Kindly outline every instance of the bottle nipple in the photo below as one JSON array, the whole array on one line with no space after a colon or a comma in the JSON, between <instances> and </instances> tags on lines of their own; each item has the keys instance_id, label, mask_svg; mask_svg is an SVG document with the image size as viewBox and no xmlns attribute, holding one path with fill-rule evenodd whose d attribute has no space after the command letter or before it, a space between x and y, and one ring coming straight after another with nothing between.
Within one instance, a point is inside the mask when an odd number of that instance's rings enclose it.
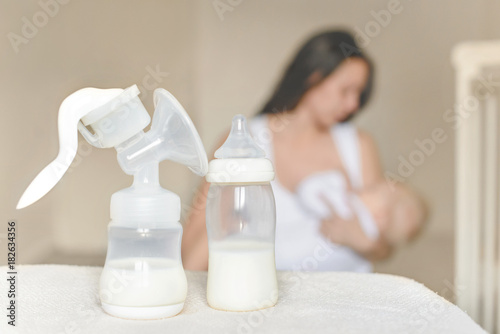
<instances>
[{"instance_id":1,"label":"bottle nipple","mask_svg":"<svg viewBox=\"0 0 500 334\"><path fill-rule=\"evenodd\" d=\"M232 125L230 133L223 145L215 152L215 157L220 159L235 158L265 158L265 153L256 143L250 134L245 116L238 114L232 118Z\"/></svg>"}]
</instances>

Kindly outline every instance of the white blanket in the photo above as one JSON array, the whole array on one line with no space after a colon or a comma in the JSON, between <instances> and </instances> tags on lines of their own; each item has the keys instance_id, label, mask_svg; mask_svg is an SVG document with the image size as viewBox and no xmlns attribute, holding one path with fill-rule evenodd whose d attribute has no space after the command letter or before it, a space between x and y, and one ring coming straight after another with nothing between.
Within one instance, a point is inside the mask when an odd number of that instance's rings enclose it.
<instances>
[{"instance_id":1,"label":"white blanket","mask_svg":"<svg viewBox=\"0 0 500 334\"><path fill-rule=\"evenodd\" d=\"M7 324L7 267L1 267L0 294L1 311L0 322L0 333L34 333L38 334L83 333L118 333L122 334L133 333L149 334L154 333L327 333L468 333L485 333L471 318L457 307L415 281L405 278L391 275L326 272L278 272L280 295L276 307L254 312L225 312L211 309L206 303L206 272L187 272L189 291L184 310L176 317L160 320L140 321L115 318L104 313L100 306L98 296L98 282L102 268L60 265L18 265L17 295L16 306L17 316L15 329Z\"/></svg>"}]
</instances>

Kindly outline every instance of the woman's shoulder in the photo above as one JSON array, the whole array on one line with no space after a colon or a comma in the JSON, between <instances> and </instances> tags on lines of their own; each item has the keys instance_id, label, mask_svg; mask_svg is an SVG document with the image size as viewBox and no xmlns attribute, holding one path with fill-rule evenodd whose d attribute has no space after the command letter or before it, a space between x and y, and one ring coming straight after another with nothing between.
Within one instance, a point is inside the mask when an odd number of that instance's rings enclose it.
<instances>
[{"instance_id":1,"label":"woman's shoulder","mask_svg":"<svg viewBox=\"0 0 500 334\"><path fill-rule=\"evenodd\" d=\"M267 118L265 114L258 114L253 116L248 119L248 125L250 133L251 133L255 140L260 140L258 139L264 136L267 136L267 132L269 131L267 124Z\"/></svg>"},{"instance_id":2,"label":"woman's shoulder","mask_svg":"<svg viewBox=\"0 0 500 334\"><path fill-rule=\"evenodd\" d=\"M343 123L339 123L333 126L332 131L342 134L348 135L352 136L352 139L356 139L358 141L361 148L369 148L375 145L375 141L372 135L364 129L351 122L345 122Z\"/></svg>"},{"instance_id":3,"label":"woman's shoulder","mask_svg":"<svg viewBox=\"0 0 500 334\"><path fill-rule=\"evenodd\" d=\"M248 119L248 126L250 133L257 144L265 151L267 156L269 153L269 145L272 139L272 135L268 127L267 120L267 116L264 114L258 114L253 116Z\"/></svg>"},{"instance_id":4,"label":"woman's shoulder","mask_svg":"<svg viewBox=\"0 0 500 334\"><path fill-rule=\"evenodd\" d=\"M357 131L358 140L359 144L362 169L364 184L367 185L371 185L381 180L382 174L382 167L380 159L379 153L376 142L373 136L368 132L363 129L358 128Z\"/></svg>"},{"instance_id":5,"label":"woman's shoulder","mask_svg":"<svg viewBox=\"0 0 500 334\"><path fill-rule=\"evenodd\" d=\"M352 177L359 186L369 184L379 174L380 170L378 158L378 151L374 140L371 134L350 122L340 123L334 126L334 136L339 146L340 152L348 166L349 169L353 175Z\"/></svg>"},{"instance_id":6,"label":"woman's shoulder","mask_svg":"<svg viewBox=\"0 0 500 334\"><path fill-rule=\"evenodd\" d=\"M364 129L357 127L356 126L357 139L358 137L359 144L361 151L362 154L367 152L371 152L376 151L376 143L374 137L368 132Z\"/></svg>"},{"instance_id":7,"label":"woman's shoulder","mask_svg":"<svg viewBox=\"0 0 500 334\"><path fill-rule=\"evenodd\" d=\"M265 114L257 114L248 118L248 123L249 127L255 128L256 127L264 127L267 119Z\"/></svg>"}]
</instances>

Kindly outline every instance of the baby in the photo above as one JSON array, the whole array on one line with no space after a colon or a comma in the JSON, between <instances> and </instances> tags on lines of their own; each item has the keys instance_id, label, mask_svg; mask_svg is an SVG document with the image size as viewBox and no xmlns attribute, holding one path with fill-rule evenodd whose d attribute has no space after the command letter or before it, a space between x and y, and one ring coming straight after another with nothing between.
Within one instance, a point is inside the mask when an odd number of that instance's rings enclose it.
<instances>
[{"instance_id":1,"label":"baby","mask_svg":"<svg viewBox=\"0 0 500 334\"><path fill-rule=\"evenodd\" d=\"M420 204L411 198L411 196L405 196L409 189L398 184L390 184L386 182L382 182L378 184L358 192L359 197L371 214L377 226L386 239L392 244L398 244L407 242L415 236L419 229L419 222L424 221L423 215L427 214L420 209Z\"/></svg>"},{"instance_id":2,"label":"baby","mask_svg":"<svg viewBox=\"0 0 500 334\"><path fill-rule=\"evenodd\" d=\"M397 244L406 242L418 231L418 222L423 218L419 216L418 203L414 203L408 200L409 196L401 196L407 189L396 184L390 184L383 182L360 191L352 191L349 187L343 174L338 171L328 171L314 174L303 180L297 188L297 193L300 201L306 210L321 220L326 219L332 215L332 208L341 219L350 220L355 215L364 233L371 239L377 239L381 234L391 244Z\"/></svg>"}]
</instances>

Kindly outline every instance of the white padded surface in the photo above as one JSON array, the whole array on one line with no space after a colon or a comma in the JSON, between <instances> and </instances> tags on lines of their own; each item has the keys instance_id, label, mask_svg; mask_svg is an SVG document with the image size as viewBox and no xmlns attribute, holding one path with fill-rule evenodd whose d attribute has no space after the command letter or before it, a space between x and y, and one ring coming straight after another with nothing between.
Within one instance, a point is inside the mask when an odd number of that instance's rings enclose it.
<instances>
[{"instance_id":1,"label":"white padded surface","mask_svg":"<svg viewBox=\"0 0 500 334\"><path fill-rule=\"evenodd\" d=\"M188 280L188 295L183 311L173 318L143 321L118 319L108 315L101 308L98 296L98 282L102 268L60 265L18 265L17 325L15 329L7 325L6 311L7 267L0 267L2 278L0 282L1 308L0 333L48 333L52 334L69 333L121 333L276 333L440 333L485 333L466 313L422 285L409 279L392 275L327 272L278 272L280 295L276 307L254 312L225 312L211 309L206 303L206 272L186 272Z\"/></svg>"}]
</instances>

